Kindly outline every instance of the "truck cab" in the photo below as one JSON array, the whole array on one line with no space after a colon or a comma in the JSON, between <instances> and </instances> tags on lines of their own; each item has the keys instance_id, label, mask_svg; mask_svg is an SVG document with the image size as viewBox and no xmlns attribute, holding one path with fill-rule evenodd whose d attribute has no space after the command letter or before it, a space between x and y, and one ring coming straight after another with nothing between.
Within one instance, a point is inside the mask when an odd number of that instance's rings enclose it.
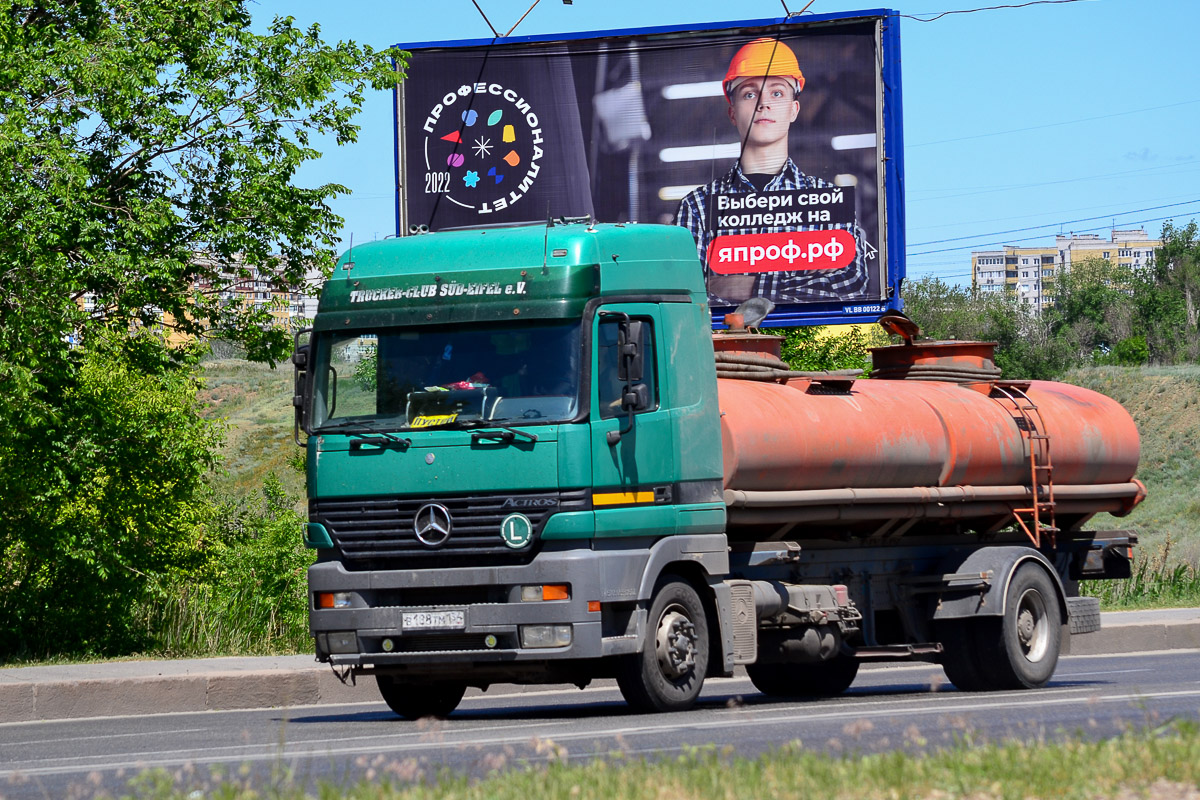
<instances>
[{"instance_id":1,"label":"truck cab","mask_svg":"<svg viewBox=\"0 0 1200 800\"><path fill-rule=\"evenodd\" d=\"M497 682L575 682L641 671L650 600L664 580L684 587L657 640L675 683L642 703L659 708L691 702L707 672L730 672L731 652L708 653L705 617L715 610L712 589L728 569L719 425L708 306L690 234L675 227L571 224L430 234L353 247L325 287L309 343L298 349L297 422L307 434L309 517L305 541L318 555L309 572L311 625L319 660L376 677L386 700L407 717L448 710L467 687Z\"/></svg>"}]
</instances>

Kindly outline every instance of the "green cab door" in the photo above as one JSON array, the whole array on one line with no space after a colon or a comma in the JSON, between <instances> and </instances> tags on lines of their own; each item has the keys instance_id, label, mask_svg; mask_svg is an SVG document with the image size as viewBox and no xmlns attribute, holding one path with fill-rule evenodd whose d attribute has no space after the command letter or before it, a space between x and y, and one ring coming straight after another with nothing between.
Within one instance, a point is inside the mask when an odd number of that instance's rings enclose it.
<instances>
[{"instance_id":1,"label":"green cab door","mask_svg":"<svg viewBox=\"0 0 1200 800\"><path fill-rule=\"evenodd\" d=\"M669 400L668 361L658 305L650 303L621 303L601 306L592 323L590 420L592 453L593 497L597 538L670 535L676 532L676 521L671 488L678 475ZM645 407L634 411L631 426L629 412L620 406L626 383L618 377L621 312L641 324L637 343L643 358L642 389L635 387L646 399ZM615 432L622 432L616 443L609 442Z\"/></svg>"}]
</instances>

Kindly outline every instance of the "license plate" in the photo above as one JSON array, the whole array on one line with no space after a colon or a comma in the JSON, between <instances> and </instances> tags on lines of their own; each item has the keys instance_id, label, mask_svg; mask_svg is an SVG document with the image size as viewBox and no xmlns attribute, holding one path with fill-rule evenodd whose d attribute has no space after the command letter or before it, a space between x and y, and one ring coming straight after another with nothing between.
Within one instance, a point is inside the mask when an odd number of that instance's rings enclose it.
<instances>
[{"instance_id":1,"label":"license plate","mask_svg":"<svg viewBox=\"0 0 1200 800\"><path fill-rule=\"evenodd\" d=\"M465 625L465 610L447 610L446 611L406 612L402 614L402 629L407 630L432 629L463 629Z\"/></svg>"}]
</instances>

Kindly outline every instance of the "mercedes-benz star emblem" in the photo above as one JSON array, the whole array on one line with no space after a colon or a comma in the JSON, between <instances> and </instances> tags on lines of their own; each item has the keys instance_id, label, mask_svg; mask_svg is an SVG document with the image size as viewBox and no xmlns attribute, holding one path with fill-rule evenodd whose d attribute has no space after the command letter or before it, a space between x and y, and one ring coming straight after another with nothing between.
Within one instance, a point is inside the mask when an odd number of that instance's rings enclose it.
<instances>
[{"instance_id":1,"label":"mercedes-benz star emblem","mask_svg":"<svg viewBox=\"0 0 1200 800\"><path fill-rule=\"evenodd\" d=\"M431 503L421 507L415 515L413 525L416 536L420 542L429 547L438 547L442 545L449 539L452 529L452 520L449 510L441 504Z\"/></svg>"}]
</instances>

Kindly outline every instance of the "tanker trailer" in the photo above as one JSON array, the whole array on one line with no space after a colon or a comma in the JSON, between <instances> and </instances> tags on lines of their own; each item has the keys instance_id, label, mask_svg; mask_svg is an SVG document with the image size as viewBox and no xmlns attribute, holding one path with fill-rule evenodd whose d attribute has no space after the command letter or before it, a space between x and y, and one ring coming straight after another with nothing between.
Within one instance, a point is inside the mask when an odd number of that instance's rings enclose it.
<instances>
[{"instance_id":1,"label":"tanker trailer","mask_svg":"<svg viewBox=\"0 0 1200 800\"><path fill-rule=\"evenodd\" d=\"M1099 628L1098 600L1075 597L1079 578L1127 576L1135 535L1128 531L1086 532L1081 527L1098 512L1124 516L1145 496L1144 487L1133 478L1139 455L1138 433L1129 414L1110 397L1055 381L1002 381L993 360L993 343L912 341L874 350L871 381L844 374L792 373L778 360L775 340L736 329L715 335L727 522L734 572L794 584L842 584L863 614L860 632L834 658L796 664L788 627L759 626L757 660L747 668L757 687L770 694L790 695L840 691L850 684L862 660L911 658L939 661L959 689L1026 688L1045 684L1071 634ZM787 566L764 570L762 554L777 552L782 541L792 553Z\"/></svg>"}]
</instances>

